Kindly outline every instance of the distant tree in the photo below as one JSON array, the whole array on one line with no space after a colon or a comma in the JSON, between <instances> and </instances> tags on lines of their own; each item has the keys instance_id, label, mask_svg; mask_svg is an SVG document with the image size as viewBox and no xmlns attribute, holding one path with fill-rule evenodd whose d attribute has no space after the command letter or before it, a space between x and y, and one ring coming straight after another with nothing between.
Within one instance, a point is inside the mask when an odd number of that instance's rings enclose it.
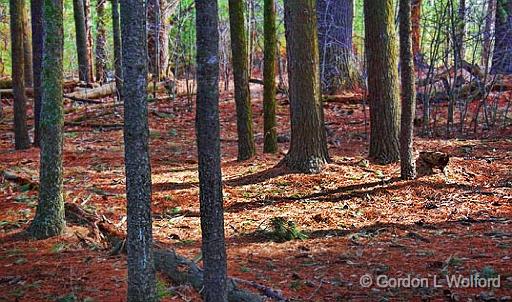
<instances>
[{"instance_id":1,"label":"distant tree","mask_svg":"<svg viewBox=\"0 0 512 302\"><path fill-rule=\"evenodd\" d=\"M31 28L28 10L25 0L23 0L22 21L23 19L23 44L24 66L24 79L26 87L33 87L33 78L32 45L32 37Z\"/></svg>"},{"instance_id":2,"label":"distant tree","mask_svg":"<svg viewBox=\"0 0 512 302\"><path fill-rule=\"evenodd\" d=\"M206 0L195 0L196 9L197 85L196 127L200 192L200 204L202 239L202 254L204 267L203 294L204 301L215 302L222 302L227 301L227 264L224 231L224 216L222 190L222 181L220 161L220 147L219 98L219 43L218 20L218 1Z\"/></svg>"},{"instance_id":3,"label":"distant tree","mask_svg":"<svg viewBox=\"0 0 512 302\"><path fill-rule=\"evenodd\" d=\"M27 128L26 119L26 107L27 99L25 93L24 70L25 70L24 66L23 19L23 12L25 9L23 0L9 0L10 13L11 43L12 74L14 101L14 120L15 148L18 150L30 148L30 141Z\"/></svg>"},{"instance_id":4,"label":"distant tree","mask_svg":"<svg viewBox=\"0 0 512 302\"><path fill-rule=\"evenodd\" d=\"M97 0L96 9L96 53L95 51L96 81L101 83L105 82L105 72L107 60L106 53L106 39L105 16L106 0Z\"/></svg>"},{"instance_id":5,"label":"distant tree","mask_svg":"<svg viewBox=\"0 0 512 302\"><path fill-rule=\"evenodd\" d=\"M495 74L512 74L512 1L508 0L497 0L496 8L495 27L495 44L493 54L491 72Z\"/></svg>"},{"instance_id":6,"label":"distant tree","mask_svg":"<svg viewBox=\"0 0 512 302\"><path fill-rule=\"evenodd\" d=\"M412 45L415 62L421 62L422 58L421 51L421 17L423 0L412 0L411 7L411 12L412 34Z\"/></svg>"},{"instance_id":7,"label":"distant tree","mask_svg":"<svg viewBox=\"0 0 512 302\"><path fill-rule=\"evenodd\" d=\"M41 75L42 69L43 47L43 0L31 0L31 16L32 34L33 76L34 100L34 145L39 147L40 135L40 128L41 102Z\"/></svg>"},{"instance_id":8,"label":"distant tree","mask_svg":"<svg viewBox=\"0 0 512 302\"><path fill-rule=\"evenodd\" d=\"M158 80L163 76L167 76L169 53L169 39L168 30L169 28L167 19L178 1L158 0L147 0L147 12L148 20L147 24L148 28L148 46L149 68L149 72L154 75L156 80Z\"/></svg>"},{"instance_id":9,"label":"distant tree","mask_svg":"<svg viewBox=\"0 0 512 302\"><path fill-rule=\"evenodd\" d=\"M320 89L319 62L316 13L315 0L285 0L285 19L288 65L289 87L291 118L291 139L290 148L284 160L285 165L293 170L309 173L319 172L324 164L329 161L324 120L324 115Z\"/></svg>"},{"instance_id":10,"label":"distant tree","mask_svg":"<svg viewBox=\"0 0 512 302\"><path fill-rule=\"evenodd\" d=\"M114 55L114 61L115 73L116 87L120 96L123 94L121 92L122 88L122 78L123 80L122 71L122 52L121 31L120 27L119 4L119 0L112 0L112 27L113 33Z\"/></svg>"},{"instance_id":11,"label":"distant tree","mask_svg":"<svg viewBox=\"0 0 512 302\"><path fill-rule=\"evenodd\" d=\"M357 72L353 63L352 52L352 40L354 5L353 0L317 0L318 29L318 34L320 54L320 72L323 94L334 94L342 90L354 88L358 81Z\"/></svg>"},{"instance_id":12,"label":"distant tree","mask_svg":"<svg viewBox=\"0 0 512 302\"><path fill-rule=\"evenodd\" d=\"M400 48L401 70L402 104L400 143L401 179L412 179L416 177L416 171L413 153L413 137L415 110L415 80L414 63L412 45L411 0L400 0L399 5L399 22Z\"/></svg>"},{"instance_id":13,"label":"distant tree","mask_svg":"<svg viewBox=\"0 0 512 302\"><path fill-rule=\"evenodd\" d=\"M128 274L128 301L156 301L156 279L153 258L152 242L151 191L151 173L148 143L149 139L148 113L147 102L147 76L148 72L147 59L146 0L123 0L121 7L122 49L122 64L124 80L123 88L124 110L124 130L127 212L127 232Z\"/></svg>"},{"instance_id":14,"label":"distant tree","mask_svg":"<svg viewBox=\"0 0 512 302\"><path fill-rule=\"evenodd\" d=\"M385 164L400 160L399 145L400 119L400 106L398 68L398 52L395 33L393 0L364 0L365 28L365 46L367 61L368 87L368 97L370 108L370 119L371 127L369 156L378 163Z\"/></svg>"},{"instance_id":15,"label":"distant tree","mask_svg":"<svg viewBox=\"0 0 512 302\"><path fill-rule=\"evenodd\" d=\"M233 68L235 92L235 96L237 119L238 147L238 160L245 160L255 156L255 146L253 132L252 110L251 105L249 85L249 76L248 47L244 21L244 5L243 1L237 0L229 0L229 7L230 29Z\"/></svg>"},{"instance_id":16,"label":"distant tree","mask_svg":"<svg viewBox=\"0 0 512 302\"><path fill-rule=\"evenodd\" d=\"M93 46L92 23L93 20L91 12L91 0L83 0L84 14L86 37L87 46L86 51L88 59L89 66L88 71L89 69L89 78L93 83L95 79L94 77L93 50Z\"/></svg>"},{"instance_id":17,"label":"distant tree","mask_svg":"<svg viewBox=\"0 0 512 302\"><path fill-rule=\"evenodd\" d=\"M275 79L276 73L276 55L278 51L277 46L276 21L276 10L274 0L264 0L264 75L263 73L264 81L264 153L274 153L278 151L276 121L276 101L275 97L276 93L276 83Z\"/></svg>"},{"instance_id":18,"label":"distant tree","mask_svg":"<svg viewBox=\"0 0 512 302\"><path fill-rule=\"evenodd\" d=\"M491 57L492 37L492 28L495 21L496 5L496 0L487 0L486 2L485 19L485 23L483 33L482 32L483 37L482 41L483 45L482 46L482 50L481 65L488 67L490 62L488 61Z\"/></svg>"},{"instance_id":19,"label":"distant tree","mask_svg":"<svg viewBox=\"0 0 512 302\"><path fill-rule=\"evenodd\" d=\"M62 234L65 228L63 186L63 167L62 163L64 114L63 105L63 53L64 45L63 22L63 0L43 0L43 15L44 31L42 71L42 82L41 91L43 101L41 111L40 129L41 133L40 146L40 172L39 201L34 219L28 229L28 233L35 238L42 239Z\"/></svg>"},{"instance_id":20,"label":"distant tree","mask_svg":"<svg viewBox=\"0 0 512 302\"><path fill-rule=\"evenodd\" d=\"M91 82L90 73L91 73L90 68L91 62L89 61L89 57L87 53L88 44L87 41L86 22L84 10L84 4L83 0L73 0L73 7L76 37L76 45L78 61L79 69L79 80L86 82Z\"/></svg>"}]
</instances>

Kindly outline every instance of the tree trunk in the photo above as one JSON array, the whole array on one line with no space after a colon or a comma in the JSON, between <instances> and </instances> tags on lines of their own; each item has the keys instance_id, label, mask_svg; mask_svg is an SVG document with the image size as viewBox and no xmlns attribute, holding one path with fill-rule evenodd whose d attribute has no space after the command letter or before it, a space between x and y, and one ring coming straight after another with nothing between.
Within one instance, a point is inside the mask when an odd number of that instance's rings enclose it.
<instances>
[{"instance_id":1,"label":"tree trunk","mask_svg":"<svg viewBox=\"0 0 512 302\"><path fill-rule=\"evenodd\" d=\"M276 83L275 78L277 46L276 21L276 10L274 0L264 0L264 75L263 73L264 81L264 153L275 153L278 149L277 139L276 108Z\"/></svg>"},{"instance_id":2,"label":"tree trunk","mask_svg":"<svg viewBox=\"0 0 512 302\"><path fill-rule=\"evenodd\" d=\"M117 90L119 94L120 99L122 100L122 85L123 81L122 68L122 54L121 31L120 27L119 6L119 0L112 0L112 17L113 33L114 55L115 79Z\"/></svg>"},{"instance_id":3,"label":"tree trunk","mask_svg":"<svg viewBox=\"0 0 512 302\"><path fill-rule=\"evenodd\" d=\"M344 90L355 88L358 81L356 69L353 65L352 50L353 6L353 0L317 0L318 29L318 33L320 56L320 72L322 87L322 92L329 95L336 94Z\"/></svg>"},{"instance_id":4,"label":"tree trunk","mask_svg":"<svg viewBox=\"0 0 512 302\"><path fill-rule=\"evenodd\" d=\"M465 28L466 16L466 0L459 0L458 14L456 35L457 45L456 52L457 50L456 56L458 60L458 61L461 65L462 62L465 58L465 42L464 44L465 36L465 32L466 26Z\"/></svg>"},{"instance_id":5,"label":"tree trunk","mask_svg":"<svg viewBox=\"0 0 512 302\"><path fill-rule=\"evenodd\" d=\"M83 0L73 0L73 6L75 26L76 36L76 42L77 54L79 69L79 80L88 83L93 81L89 76L91 74L89 69L90 65L89 58L87 54L87 42L86 23L83 3Z\"/></svg>"},{"instance_id":6,"label":"tree trunk","mask_svg":"<svg viewBox=\"0 0 512 302\"><path fill-rule=\"evenodd\" d=\"M127 240L126 244L128 255L128 301L157 301L156 292L156 278L153 258L152 241L151 194L151 172L148 143L149 139L148 113L147 102L147 40L145 0L125 0L121 6L122 49L124 84L123 88L124 108L124 129L127 211Z\"/></svg>"},{"instance_id":7,"label":"tree trunk","mask_svg":"<svg viewBox=\"0 0 512 302\"><path fill-rule=\"evenodd\" d=\"M423 0L412 0L411 8L411 12L412 34L412 46L414 58L415 62L421 62L422 58L421 49L421 18L422 6Z\"/></svg>"},{"instance_id":8,"label":"tree trunk","mask_svg":"<svg viewBox=\"0 0 512 302\"><path fill-rule=\"evenodd\" d=\"M315 173L320 171L323 165L329 161L326 139L323 108L320 89L319 64L316 12L315 0L285 0L285 22L288 60L289 92L291 116L291 141L289 151L283 162L291 169L307 173Z\"/></svg>"},{"instance_id":9,"label":"tree trunk","mask_svg":"<svg viewBox=\"0 0 512 302\"><path fill-rule=\"evenodd\" d=\"M106 0L97 0L96 10L97 14L96 19L96 59L95 63L96 69L96 80L101 84L105 83L106 61L107 61L106 54L106 37L105 18L105 14Z\"/></svg>"},{"instance_id":10,"label":"tree trunk","mask_svg":"<svg viewBox=\"0 0 512 302\"><path fill-rule=\"evenodd\" d=\"M89 70L89 78L93 83L95 80L94 76L93 55L93 46L92 25L92 21L90 5L90 0L83 0L84 14L85 25L86 35L87 48L86 48L89 66L88 68Z\"/></svg>"},{"instance_id":11,"label":"tree trunk","mask_svg":"<svg viewBox=\"0 0 512 302\"><path fill-rule=\"evenodd\" d=\"M399 152L400 112L398 77L396 36L395 34L393 4L393 0L364 0L365 24L365 44L367 60L368 88L368 96L370 108L370 115L371 131L369 156L378 163L385 164L398 161L400 157Z\"/></svg>"},{"instance_id":12,"label":"tree trunk","mask_svg":"<svg viewBox=\"0 0 512 302\"><path fill-rule=\"evenodd\" d=\"M24 79L26 87L33 87L33 73L32 50L32 36L29 18L28 9L26 5L25 0L23 0L23 12L22 10L23 18L22 16L23 22L23 38L24 72Z\"/></svg>"},{"instance_id":13,"label":"tree trunk","mask_svg":"<svg viewBox=\"0 0 512 302\"><path fill-rule=\"evenodd\" d=\"M401 128L400 139L400 149L401 175L402 179L414 179L416 175L416 171L413 153L413 137L415 110L415 100L416 98L414 65L411 34L412 30L411 17L411 0L400 0L399 7L399 18L400 22L399 27L400 43L402 102Z\"/></svg>"},{"instance_id":14,"label":"tree trunk","mask_svg":"<svg viewBox=\"0 0 512 302\"><path fill-rule=\"evenodd\" d=\"M10 9L11 43L12 74L14 101L14 123L15 145L15 150L28 149L30 146L30 141L27 128L26 119L26 100L24 77L24 65L23 20L24 0L9 0Z\"/></svg>"},{"instance_id":15,"label":"tree trunk","mask_svg":"<svg viewBox=\"0 0 512 302\"><path fill-rule=\"evenodd\" d=\"M255 146L253 132L252 110L251 105L249 85L249 75L247 41L244 20L244 5L242 1L238 0L229 0L230 31L235 92L237 122L238 144L238 160L247 160L255 155Z\"/></svg>"},{"instance_id":16,"label":"tree trunk","mask_svg":"<svg viewBox=\"0 0 512 302\"><path fill-rule=\"evenodd\" d=\"M40 171L39 202L34 219L28 230L29 234L38 239L43 239L62 234L65 227L63 187L63 167L62 163L63 147L63 134L64 116L62 92L63 88L63 47L64 43L63 24L63 0L43 0L44 43L43 50L44 54L42 64L42 83L41 90L43 102L41 114Z\"/></svg>"},{"instance_id":17,"label":"tree trunk","mask_svg":"<svg viewBox=\"0 0 512 302\"><path fill-rule=\"evenodd\" d=\"M227 264L224 231L224 216L222 192L222 181L220 161L220 147L219 98L218 86L219 80L219 57L218 6L217 1L205 0L195 0L196 8L197 86L196 126L200 191L200 202L202 241L202 252L204 268L204 289L202 293L204 301L215 302L222 302L227 301Z\"/></svg>"},{"instance_id":18,"label":"tree trunk","mask_svg":"<svg viewBox=\"0 0 512 302\"><path fill-rule=\"evenodd\" d=\"M40 126L41 104L42 100L41 93L41 75L42 69L43 47L43 0L31 0L31 14L32 36L32 50L33 58L32 62L33 66L33 77L34 99L34 145L39 147L40 137Z\"/></svg>"},{"instance_id":19,"label":"tree trunk","mask_svg":"<svg viewBox=\"0 0 512 302\"><path fill-rule=\"evenodd\" d=\"M496 0L487 0L486 12L485 19L485 26L483 32L483 40L481 65L488 67L490 62L489 61L491 56L492 40L493 33L492 32L492 28L495 21L496 4Z\"/></svg>"},{"instance_id":20,"label":"tree trunk","mask_svg":"<svg viewBox=\"0 0 512 302\"><path fill-rule=\"evenodd\" d=\"M497 0L496 8L495 27L495 43L492 61L491 73L496 74L512 74L512 0Z\"/></svg>"},{"instance_id":21,"label":"tree trunk","mask_svg":"<svg viewBox=\"0 0 512 302\"><path fill-rule=\"evenodd\" d=\"M167 75L167 69L169 56L168 52L169 44L167 18L172 11L172 7L168 7L169 5L167 0L149 0L147 5L148 27L148 46L149 68L149 72L155 76L156 81L159 81L162 77Z\"/></svg>"}]
</instances>

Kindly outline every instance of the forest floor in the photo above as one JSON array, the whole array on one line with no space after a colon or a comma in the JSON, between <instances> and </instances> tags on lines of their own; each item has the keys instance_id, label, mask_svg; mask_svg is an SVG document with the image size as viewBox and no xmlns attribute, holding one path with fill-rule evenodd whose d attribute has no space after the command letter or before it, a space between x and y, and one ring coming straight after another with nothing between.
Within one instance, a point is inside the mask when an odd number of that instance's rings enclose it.
<instances>
[{"instance_id":1,"label":"forest floor","mask_svg":"<svg viewBox=\"0 0 512 302\"><path fill-rule=\"evenodd\" d=\"M461 139L428 139L416 137L416 151L439 150L452 155L446 172L407 181L399 181L399 164L381 166L367 162L365 120L361 105L336 102L325 104L331 162L322 173L310 175L290 173L276 166L287 150L288 106L280 99L278 109L278 125L281 136L280 153L273 155L262 154L262 95L255 93L253 106L258 154L253 160L236 162L236 118L232 95L224 92L220 104L221 110L222 166L224 181L225 223L230 275L280 290L285 297L297 301L512 301L512 130L510 126L494 131L479 131L478 136ZM124 301L126 290L126 260L124 255L111 256L108 250L81 241L76 235L80 227L70 225L63 236L41 241L29 241L13 236L25 228L33 217L37 202L37 189L29 184L21 185L0 178L0 301L106 301ZM160 100L150 103L151 150L153 185L154 236L156 241L163 243L191 259L199 259L201 238L198 197L198 183L193 109L185 97L174 101ZM125 209L122 125L122 108L112 106L112 100L105 100L107 105L81 105L66 103L64 162L65 199L103 216L120 227L125 227ZM0 124L0 169L38 183L39 149L13 152L12 115L11 102L3 100L5 117ZM273 217L283 217L294 222L308 238L277 243L264 232ZM159 291L165 301L199 301L199 294L190 287L172 284L163 276L159 276ZM484 277L500 277L499 288L472 286L464 288L451 287L445 276L468 277L477 274ZM390 283L397 278L423 278L429 285L384 287L385 279L376 280L379 275L388 276ZM374 278L369 288L361 286L360 280L365 274ZM173 294L167 294L166 288L172 288Z\"/></svg>"}]
</instances>

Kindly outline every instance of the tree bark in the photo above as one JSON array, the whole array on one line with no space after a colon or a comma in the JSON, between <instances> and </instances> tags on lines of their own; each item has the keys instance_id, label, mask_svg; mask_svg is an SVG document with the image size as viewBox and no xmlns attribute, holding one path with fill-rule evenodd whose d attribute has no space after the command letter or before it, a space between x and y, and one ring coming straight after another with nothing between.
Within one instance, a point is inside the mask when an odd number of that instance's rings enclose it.
<instances>
[{"instance_id":1,"label":"tree bark","mask_svg":"<svg viewBox=\"0 0 512 302\"><path fill-rule=\"evenodd\" d=\"M412 0L411 9L412 36L412 46L415 62L421 62L422 55L421 52L421 18L422 6L423 0Z\"/></svg>"},{"instance_id":2,"label":"tree bark","mask_svg":"<svg viewBox=\"0 0 512 302\"><path fill-rule=\"evenodd\" d=\"M238 146L238 160L247 160L255 155L255 145L253 131L252 111L249 86L249 70L248 61L247 36L245 30L244 5L242 1L238 0L229 0L229 7L230 29L233 69L237 120Z\"/></svg>"},{"instance_id":3,"label":"tree bark","mask_svg":"<svg viewBox=\"0 0 512 302\"><path fill-rule=\"evenodd\" d=\"M401 71L402 101L401 129L400 138L400 150L401 172L402 179L413 179L417 176L413 154L413 137L415 110L415 101L416 97L415 84L415 76L411 34L412 30L411 17L411 0L400 0L399 5L399 18L400 22L399 26L400 44Z\"/></svg>"},{"instance_id":4,"label":"tree bark","mask_svg":"<svg viewBox=\"0 0 512 302\"><path fill-rule=\"evenodd\" d=\"M290 148L284 162L289 169L307 173L316 173L320 171L323 165L329 162L324 121L324 115L320 89L319 62L316 11L315 0L285 0L285 21L288 63L289 89L291 117L291 139Z\"/></svg>"},{"instance_id":5,"label":"tree bark","mask_svg":"<svg viewBox=\"0 0 512 302\"><path fill-rule=\"evenodd\" d=\"M121 6L122 49L124 84L123 88L124 106L124 134L127 204L127 237L128 267L128 301L156 301L156 279L152 246L153 242L152 231L151 204L151 173L148 141L149 143L149 135L147 99L147 53L146 8L144 0L125 0Z\"/></svg>"},{"instance_id":6,"label":"tree bark","mask_svg":"<svg viewBox=\"0 0 512 302\"><path fill-rule=\"evenodd\" d=\"M354 4L352 0L317 0L318 29L318 33L320 56L320 72L323 94L337 94L343 90L355 88L356 84L358 80L355 74L355 66L353 66L352 51L352 36Z\"/></svg>"},{"instance_id":7,"label":"tree bark","mask_svg":"<svg viewBox=\"0 0 512 302\"><path fill-rule=\"evenodd\" d=\"M489 60L491 58L492 38L493 34L492 33L492 25L494 24L495 20L496 4L496 0L487 0L485 20L485 24L483 32L483 40L481 65L488 67L490 63Z\"/></svg>"},{"instance_id":8,"label":"tree bark","mask_svg":"<svg viewBox=\"0 0 512 302\"><path fill-rule=\"evenodd\" d=\"M106 54L106 37L105 18L105 14L106 0L97 0L96 11L96 58L95 62L96 70L96 80L101 84L105 83L106 61L107 61Z\"/></svg>"},{"instance_id":9,"label":"tree bark","mask_svg":"<svg viewBox=\"0 0 512 302\"><path fill-rule=\"evenodd\" d=\"M33 76L34 100L34 145L39 147L40 137L40 126L41 104L42 100L41 93L41 75L42 69L43 47L43 0L31 0L31 16L32 34Z\"/></svg>"},{"instance_id":10,"label":"tree bark","mask_svg":"<svg viewBox=\"0 0 512 302\"><path fill-rule=\"evenodd\" d=\"M29 234L38 239L43 239L62 234L65 227L63 187L63 167L62 163L63 147L63 134L64 116L62 92L63 88L63 49L64 45L63 22L63 0L43 0L44 43L43 45L42 80L41 92L43 101L41 115L40 170L39 202L34 219L28 230Z\"/></svg>"},{"instance_id":11,"label":"tree bark","mask_svg":"<svg viewBox=\"0 0 512 302\"><path fill-rule=\"evenodd\" d=\"M122 85L123 81L122 68L122 52L121 31L120 27L119 6L119 0L112 0L112 19L113 33L114 55L115 79L117 90L119 94L120 99L122 100Z\"/></svg>"},{"instance_id":12,"label":"tree bark","mask_svg":"<svg viewBox=\"0 0 512 302\"><path fill-rule=\"evenodd\" d=\"M369 156L378 163L384 164L399 161L400 106L399 97L397 57L398 57L394 24L393 0L364 0L365 26L365 46L367 59L368 89L368 97L370 108L370 119L371 127Z\"/></svg>"},{"instance_id":13,"label":"tree bark","mask_svg":"<svg viewBox=\"0 0 512 302\"><path fill-rule=\"evenodd\" d=\"M24 72L24 79L26 87L33 87L33 72L32 45L32 36L30 23L29 19L28 8L26 5L25 0L23 0L23 8L22 12L23 16L23 38Z\"/></svg>"},{"instance_id":14,"label":"tree bark","mask_svg":"<svg viewBox=\"0 0 512 302\"><path fill-rule=\"evenodd\" d=\"M27 101L25 92L24 71L24 59L23 26L23 20L24 0L9 0L10 9L11 43L12 73L12 77L14 100L14 123L15 145L16 150L28 149L30 145L26 121L26 103Z\"/></svg>"},{"instance_id":15,"label":"tree bark","mask_svg":"<svg viewBox=\"0 0 512 302\"><path fill-rule=\"evenodd\" d=\"M73 6L75 26L76 36L76 42L77 54L79 69L79 80L88 83L93 81L89 76L90 72L89 68L91 64L90 65L89 58L87 52L87 39L85 13L83 4L84 4L83 0L73 0Z\"/></svg>"},{"instance_id":16,"label":"tree bark","mask_svg":"<svg viewBox=\"0 0 512 302\"><path fill-rule=\"evenodd\" d=\"M154 75L158 82L163 76L167 76L167 71L169 55L168 53L169 43L168 30L169 28L167 20L169 15L172 11L173 6L169 7L170 6L167 0L149 0L147 6L148 14L148 46L149 68L149 72Z\"/></svg>"},{"instance_id":17,"label":"tree bark","mask_svg":"<svg viewBox=\"0 0 512 302\"><path fill-rule=\"evenodd\" d=\"M196 8L197 82L196 130L197 140L199 177L200 187L200 202L202 241L202 252L204 268L204 284L203 297L205 301L214 302L222 302L227 301L227 264L224 231L224 216L222 192L222 181L220 161L220 147L219 98L218 86L219 80L219 57L218 6L217 1L205 0L195 0Z\"/></svg>"},{"instance_id":18,"label":"tree bark","mask_svg":"<svg viewBox=\"0 0 512 302\"><path fill-rule=\"evenodd\" d=\"M83 0L84 14L85 25L86 35L87 48L86 48L89 66L88 68L89 70L89 78L93 83L95 80L94 75L93 52L93 44L92 25L92 21L90 3L91 0Z\"/></svg>"},{"instance_id":19,"label":"tree bark","mask_svg":"<svg viewBox=\"0 0 512 302\"><path fill-rule=\"evenodd\" d=\"M508 74L512 73L512 0L497 0L495 23L495 43L492 62L491 73L496 74Z\"/></svg>"},{"instance_id":20,"label":"tree bark","mask_svg":"<svg viewBox=\"0 0 512 302\"><path fill-rule=\"evenodd\" d=\"M264 98L263 102L264 110L264 153L276 153L278 150L277 136L276 107L276 83L275 79L276 75L276 63L277 45L276 22L276 10L274 0L264 0L264 75Z\"/></svg>"}]
</instances>

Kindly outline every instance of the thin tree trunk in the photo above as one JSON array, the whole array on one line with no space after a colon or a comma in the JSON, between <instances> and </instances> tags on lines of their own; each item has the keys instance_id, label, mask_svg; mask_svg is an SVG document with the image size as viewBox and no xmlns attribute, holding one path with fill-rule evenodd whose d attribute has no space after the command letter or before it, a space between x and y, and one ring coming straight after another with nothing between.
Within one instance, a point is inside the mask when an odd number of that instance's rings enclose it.
<instances>
[{"instance_id":1,"label":"thin tree trunk","mask_svg":"<svg viewBox=\"0 0 512 302\"><path fill-rule=\"evenodd\" d=\"M277 46L276 23L276 10L274 0L264 0L264 85L264 153L274 153L278 151L276 121L276 83L275 78Z\"/></svg>"},{"instance_id":2,"label":"thin tree trunk","mask_svg":"<svg viewBox=\"0 0 512 302\"><path fill-rule=\"evenodd\" d=\"M41 94L41 75L42 69L43 47L43 0L31 0L31 17L32 33L33 75L34 99L34 145L39 147L40 137L40 126L41 104L42 99Z\"/></svg>"},{"instance_id":3,"label":"thin tree trunk","mask_svg":"<svg viewBox=\"0 0 512 302\"><path fill-rule=\"evenodd\" d=\"M371 127L369 156L378 163L385 164L398 161L400 157L399 147L400 115L399 89L397 59L398 55L394 23L393 0L364 0L365 24L365 44L367 60L368 88L368 96L370 108L370 119Z\"/></svg>"},{"instance_id":4,"label":"thin tree trunk","mask_svg":"<svg viewBox=\"0 0 512 302\"><path fill-rule=\"evenodd\" d=\"M93 80L89 77L90 73L89 69L90 65L89 58L87 54L87 42L86 23L83 3L83 0L73 0L74 19L75 23L77 56L79 68L79 80L89 83Z\"/></svg>"},{"instance_id":5,"label":"thin tree trunk","mask_svg":"<svg viewBox=\"0 0 512 302\"><path fill-rule=\"evenodd\" d=\"M96 70L96 80L101 84L105 83L106 56L106 37L105 18L105 14L106 0L97 0L96 11L97 15L96 18L96 58L95 62Z\"/></svg>"},{"instance_id":6,"label":"thin tree trunk","mask_svg":"<svg viewBox=\"0 0 512 302\"><path fill-rule=\"evenodd\" d=\"M32 36L28 10L25 0L23 0L23 12L22 10L23 18L22 16L23 22L23 38L24 72L25 87L33 87L33 75L32 42Z\"/></svg>"},{"instance_id":7,"label":"thin tree trunk","mask_svg":"<svg viewBox=\"0 0 512 302\"><path fill-rule=\"evenodd\" d=\"M126 244L128 256L128 301L157 301L156 292L156 278L153 260L153 245L151 207L151 172L149 152L149 135L147 97L147 54L146 9L144 0L125 0L121 6L122 49L124 84L123 88L124 108L124 132L127 208L127 240Z\"/></svg>"},{"instance_id":8,"label":"thin tree trunk","mask_svg":"<svg viewBox=\"0 0 512 302\"><path fill-rule=\"evenodd\" d=\"M90 3L91 0L83 0L85 27L86 32L86 36L87 48L86 48L89 66L88 68L89 70L89 78L93 83L95 80L94 76L93 51L93 44L92 25L92 21Z\"/></svg>"},{"instance_id":9,"label":"thin tree trunk","mask_svg":"<svg viewBox=\"0 0 512 302\"><path fill-rule=\"evenodd\" d=\"M44 41L43 50L44 54L42 64L42 83L41 90L43 102L41 114L40 171L39 202L34 219L27 232L39 240L62 234L65 228L63 185L63 167L62 163L64 114L62 93L63 89L63 48L64 44L63 25L63 0L43 0Z\"/></svg>"},{"instance_id":10,"label":"thin tree trunk","mask_svg":"<svg viewBox=\"0 0 512 302\"><path fill-rule=\"evenodd\" d=\"M215 302L222 302L227 301L227 264L224 231L224 216L222 192L222 181L220 161L220 147L219 98L219 56L218 7L217 1L205 0L195 0L196 8L197 84L196 128L197 140L199 177L200 187L200 202L202 241L202 252L204 268L204 289L202 293L204 301Z\"/></svg>"},{"instance_id":11,"label":"thin tree trunk","mask_svg":"<svg viewBox=\"0 0 512 302\"><path fill-rule=\"evenodd\" d=\"M119 6L119 0L112 0L112 17L113 33L114 55L114 59L115 75L116 85L119 95L119 96L122 101L122 85L123 81L122 68L122 54L121 31L120 27Z\"/></svg>"},{"instance_id":12,"label":"thin tree trunk","mask_svg":"<svg viewBox=\"0 0 512 302\"><path fill-rule=\"evenodd\" d=\"M28 149L30 146L30 141L27 128L26 119L26 107L27 99L25 93L24 70L24 59L23 26L23 20L24 0L9 0L10 9L11 43L12 74L14 101L14 123L15 145L15 150Z\"/></svg>"},{"instance_id":13,"label":"thin tree trunk","mask_svg":"<svg viewBox=\"0 0 512 302\"><path fill-rule=\"evenodd\" d=\"M319 61L316 12L316 0L285 0L285 21L288 61L289 90L291 117L291 138L290 149L284 160L287 167L293 170L308 173L315 173L320 171L323 165L329 162L324 121L323 105L321 100L319 66Z\"/></svg>"},{"instance_id":14,"label":"thin tree trunk","mask_svg":"<svg viewBox=\"0 0 512 302\"><path fill-rule=\"evenodd\" d=\"M246 37L244 17L244 6L242 1L238 0L229 0L229 6L230 28L233 69L235 90L235 96L237 119L238 147L238 160L247 160L255 155L255 146L253 132L252 110L251 106L249 84L249 75L247 42Z\"/></svg>"},{"instance_id":15,"label":"thin tree trunk","mask_svg":"<svg viewBox=\"0 0 512 302\"><path fill-rule=\"evenodd\" d=\"M486 66L487 69L490 63L489 61L491 57L491 53L492 41L493 32L492 28L495 21L496 4L496 0L487 0L486 12L485 19L485 24L483 32L483 40L481 64L482 66Z\"/></svg>"},{"instance_id":16,"label":"thin tree trunk","mask_svg":"<svg viewBox=\"0 0 512 302\"><path fill-rule=\"evenodd\" d=\"M402 179L412 179L416 177L416 171L413 153L413 143L415 108L415 98L416 100L414 64L411 34L412 30L411 21L411 0L400 0L399 7L399 16L400 22L399 26L400 42L401 73L402 93L402 109L401 122L400 147L401 175Z\"/></svg>"}]
</instances>

